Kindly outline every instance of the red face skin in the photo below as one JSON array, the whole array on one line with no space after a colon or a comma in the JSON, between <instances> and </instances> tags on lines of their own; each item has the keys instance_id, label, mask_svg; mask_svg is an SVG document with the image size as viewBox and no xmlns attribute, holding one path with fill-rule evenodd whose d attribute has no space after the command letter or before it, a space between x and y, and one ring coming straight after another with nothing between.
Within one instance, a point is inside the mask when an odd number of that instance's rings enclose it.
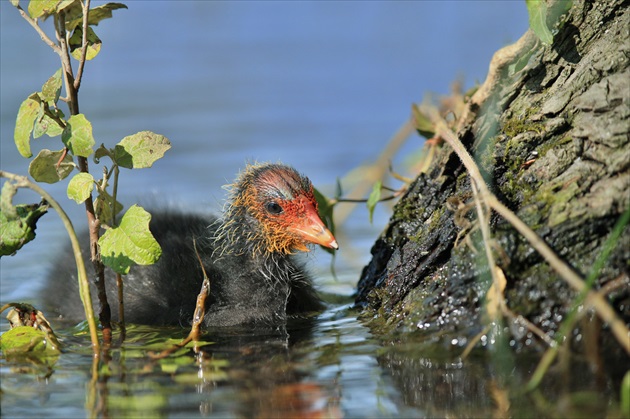
<instances>
[{"instance_id":1,"label":"red face skin","mask_svg":"<svg viewBox=\"0 0 630 419\"><path fill-rule=\"evenodd\" d=\"M233 206L247 208L248 212L258 220L261 228L259 233L262 237L268 252L289 254L298 251L308 251L308 243L317 244L334 249L338 249L338 245L333 235L325 226L318 215L317 204L310 181L292 169L277 164L267 166L250 166L240 178L236 186L240 189L234 198Z\"/></svg>"}]
</instances>

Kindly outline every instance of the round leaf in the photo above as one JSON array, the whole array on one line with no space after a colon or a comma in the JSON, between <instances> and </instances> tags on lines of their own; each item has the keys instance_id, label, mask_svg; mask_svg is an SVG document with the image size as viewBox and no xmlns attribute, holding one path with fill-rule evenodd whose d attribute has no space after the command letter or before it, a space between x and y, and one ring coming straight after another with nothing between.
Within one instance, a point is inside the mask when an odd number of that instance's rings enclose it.
<instances>
[{"instance_id":1,"label":"round leaf","mask_svg":"<svg viewBox=\"0 0 630 419\"><path fill-rule=\"evenodd\" d=\"M99 241L103 263L111 268L118 273L127 274L131 265L135 262L140 265L147 265L155 263L160 257L162 252L160 246L151 233L149 229L149 223L152 216L141 207L134 205L128 209L122 218L119 226L108 229Z\"/></svg>"},{"instance_id":2,"label":"round leaf","mask_svg":"<svg viewBox=\"0 0 630 419\"><path fill-rule=\"evenodd\" d=\"M86 55L86 60L91 60L96 57L100 51L102 43L91 27L88 27L87 32L87 41L88 43ZM75 30L70 40L70 44L72 52L71 54L76 60L80 60L82 55L82 44L83 30L79 25Z\"/></svg>"},{"instance_id":3,"label":"round leaf","mask_svg":"<svg viewBox=\"0 0 630 419\"><path fill-rule=\"evenodd\" d=\"M70 181L68 185L67 192L68 197L78 203L83 203L91 194L92 190L94 186L94 179L92 175L88 173L81 172L75 175Z\"/></svg>"},{"instance_id":4,"label":"round leaf","mask_svg":"<svg viewBox=\"0 0 630 419\"><path fill-rule=\"evenodd\" d=\"M59 165L57 165L63 154L63 150L55 151L45 149L40 151L38 155L32 161L29 166L29 174L37 181L52 184L64 179L71 173L75 166L72 157L67 153Z\"/></svg>"},{"instance_id":5,"label":"round leaf","mask_svg":"<svg viewBox=\"0 0 630 419\"><path fill-rule=\"evenodd\" d=\"M62 0L39 0L35 1L31 0L29 3L28 8L29 15L34 19L42 16L51 14L55 12L57 6Z\"/></svg>"},{"instance_id":6,"label":"round leaf","mask_svg":"<svg viewBox=\"0 0 630 419\"><path fill-rule=\"evenodd\" d=\"M51 118L48 114L44 114L41 118L36 119L35 124L33 131L33 138L37 138L41 137L44 133L51 137L55 137L59 135L63 132L63 128L58 124L58 122ZM60 119L63 118L63 114L59 110L55 110Z\"/></svg>"},{"instance_id":7,"label":"round leaf","mask_svg":"<svg viewBox=\"0 0 630 419\"><path fill-rule=\"evenodd\" d=\"M88 157L93 151L92 147L96 144L92 134L92 128L91 124L82 113L77 115L73 115L67 120L67 125L62 134L62 140L73 155L84 157Z\"/></svg>"},{"instance_id":8,"label":"round leaf","mask_svg":"<svg viewBox=\"0 0 630 419\"><path fill-rule=\"evenodd\" d=\"M142 131L124 138L115 146L114 153L114 158L119 166L127 168L146 168L151 167L154 162L163 156L166 151L171 147L170 141L164 136L148 131Z\"/></svg>"},{"instance_id":9,"label":"round leaf","mask_svg":"<svg viewBox=\"0 0 630 419\"><path fill-rule=\"evenodd\" d=\"M40 356L44 357L49 356L58 356L59 350L52 345L49 345L46 334L40 330L30 326L19 326L5 332L0 338L0 349L7 355L19 355Z\"/></svg>"}]
</instances>

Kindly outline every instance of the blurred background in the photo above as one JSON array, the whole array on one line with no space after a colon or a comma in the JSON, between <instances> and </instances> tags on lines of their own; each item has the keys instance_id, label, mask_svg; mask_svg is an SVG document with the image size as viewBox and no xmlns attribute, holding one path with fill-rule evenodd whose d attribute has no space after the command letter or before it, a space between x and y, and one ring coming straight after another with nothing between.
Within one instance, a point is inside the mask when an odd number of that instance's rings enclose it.
<instances>
[{"instance_id":1,"label":"blurred background","mask_svg":"<svg viewBox=\"0 0 630 419\"><path fill-rule=\"evenodd\" d=\"M80 109L92 123L96 142L111 147L126 136L147 129L168 137L174 147L150 169L121 172L119 199L127 207L136 202L150 206L175 206L187 211L220 211L225 193L220 187L229 182L248 161L282 161L305 173L321 191L333 194L336 179L360 165L374 161L393 134L409 117L411 103L419 102L428 94L447 94L453 82L460 79L466 89L485 79L489 61L496 50L516 40L528 29L525 1L241 2L187 1L127 1L128 10L115 10L113 19L104 20L94 29L103 43L100 54L86 65L80 96ZM26 175L29 162L17 153L13 140L14 123L20 103L35 91L60 67L58 59L8 1L0 2L0 54L1 168L8 171ZM0 302L13 301L36 301L35 294L58 250L69 242L58 216L52 210L38 223L37 239L23 248L16 256L1 258ZM341 249L335 262L338 280L333 280L329 270L330 256L317 250L317 258L309 257L323 287L350 296L363 267L370 259L369 249L388 219L388 207L378 207L372 225L362 205L337 232ZM67 181L43 186L64 205L80 230L85 226L82 207L64 197ZM422 138L412 135L395 160L396 171L409 175L402 162L422 145ZM43 137L31 142L34 155L42 148L61 149L59 139ZM23 190L15 197L18 202L38 202L40 197ZM52 22L42 23L50 35Z\"/></svg>"}]
</instances>

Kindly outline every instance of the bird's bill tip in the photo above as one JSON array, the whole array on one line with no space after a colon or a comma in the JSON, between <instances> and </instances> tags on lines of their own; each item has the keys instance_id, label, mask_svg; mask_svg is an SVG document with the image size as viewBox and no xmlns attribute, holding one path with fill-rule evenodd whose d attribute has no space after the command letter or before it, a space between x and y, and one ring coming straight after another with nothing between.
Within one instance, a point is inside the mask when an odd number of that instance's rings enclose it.
<instances>
[{"instance_id":1,"label":"bird's bill tip","mask_svg":"<svg viewBox=\"0 0 630 419\"><path fill-rule=\"evenodd\" d=\"M336 250L339 248L337 241L331 232L324 224L320 218L315 207L308 203L305 207L305 216L302 221L290 228L293 232L302 238L306 242L321 245Z\"/></svg>"},{"instance_id":2,"label":"bird's bill tip","mask_svg":"<svg viewBox=\"0 0 630 419\"><path fill-rule=\"evenodd\" d=\"M305 242L316 244L336 250L339 248L338 244L335 238L332 234L323 224L318 217L317 222L312 222L306 225L300 226L296 226L292 228L293 232L300 236Z\"/></svg>"}]
</instances>

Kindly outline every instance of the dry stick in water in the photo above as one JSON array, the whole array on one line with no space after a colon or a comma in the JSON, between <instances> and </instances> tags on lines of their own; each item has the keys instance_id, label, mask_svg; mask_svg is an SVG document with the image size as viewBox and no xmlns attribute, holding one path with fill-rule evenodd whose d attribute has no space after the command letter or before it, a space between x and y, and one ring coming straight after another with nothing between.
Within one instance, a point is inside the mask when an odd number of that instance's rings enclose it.
<instances>
[{"instance_id":1,"label":"dry stick in water","mask_svg":"<svg viewBox=\"0 0 630 419\"><path fill-rule=\"evenodd\" d=\"M196 241L193 237L193 246L203 274L203 280L201 289L197 297L195 311L193 317L193 321L189 337L194 341L198 341L200 337L200 325L202 324L205 314L205 307L206 299L210 293L210 282L196 246Z\"/></svg>"},{"instance_id":2,"label":"dry stick in water","mask_svg":"<svg viewBox=\"0 0 630 419\"><path fill-rule=\"evenodd\" d=\"M210 293L210 282L197 249L195 237L193 239L193 247L203 273L203 277L202 286L197 297L196 304L191 329L188 335L185 339L169 348L157 354L149 353L149 357L153 359L161 359L171 354L177 350L185 346L192 341L200 341L200 327L203 322L205 314L205 307L206 299Z\"/></svg>"},{"instance_id":3,"label":"dry stick in water","mask_svg":"<svg viewBox=\"0 0 630 419\"><path fill-rule=\"evenodd\" d=\"M441 137L451 146L463 163L477 187L483 200L494 210L511 224L521 234L525 237L533 248L544 257L552 268L572 287L582 293L585 288L584 280L547 245L545 241L541 238L493 195L488 189L476 164L461 142L434 108L428 113L436 128L436 133ZM630 333L624 324L600 293L588 291L585 303L592 306L603 321L609 324L614 335L619 343L630 354Z\"/></svg>"}]
</instances>

